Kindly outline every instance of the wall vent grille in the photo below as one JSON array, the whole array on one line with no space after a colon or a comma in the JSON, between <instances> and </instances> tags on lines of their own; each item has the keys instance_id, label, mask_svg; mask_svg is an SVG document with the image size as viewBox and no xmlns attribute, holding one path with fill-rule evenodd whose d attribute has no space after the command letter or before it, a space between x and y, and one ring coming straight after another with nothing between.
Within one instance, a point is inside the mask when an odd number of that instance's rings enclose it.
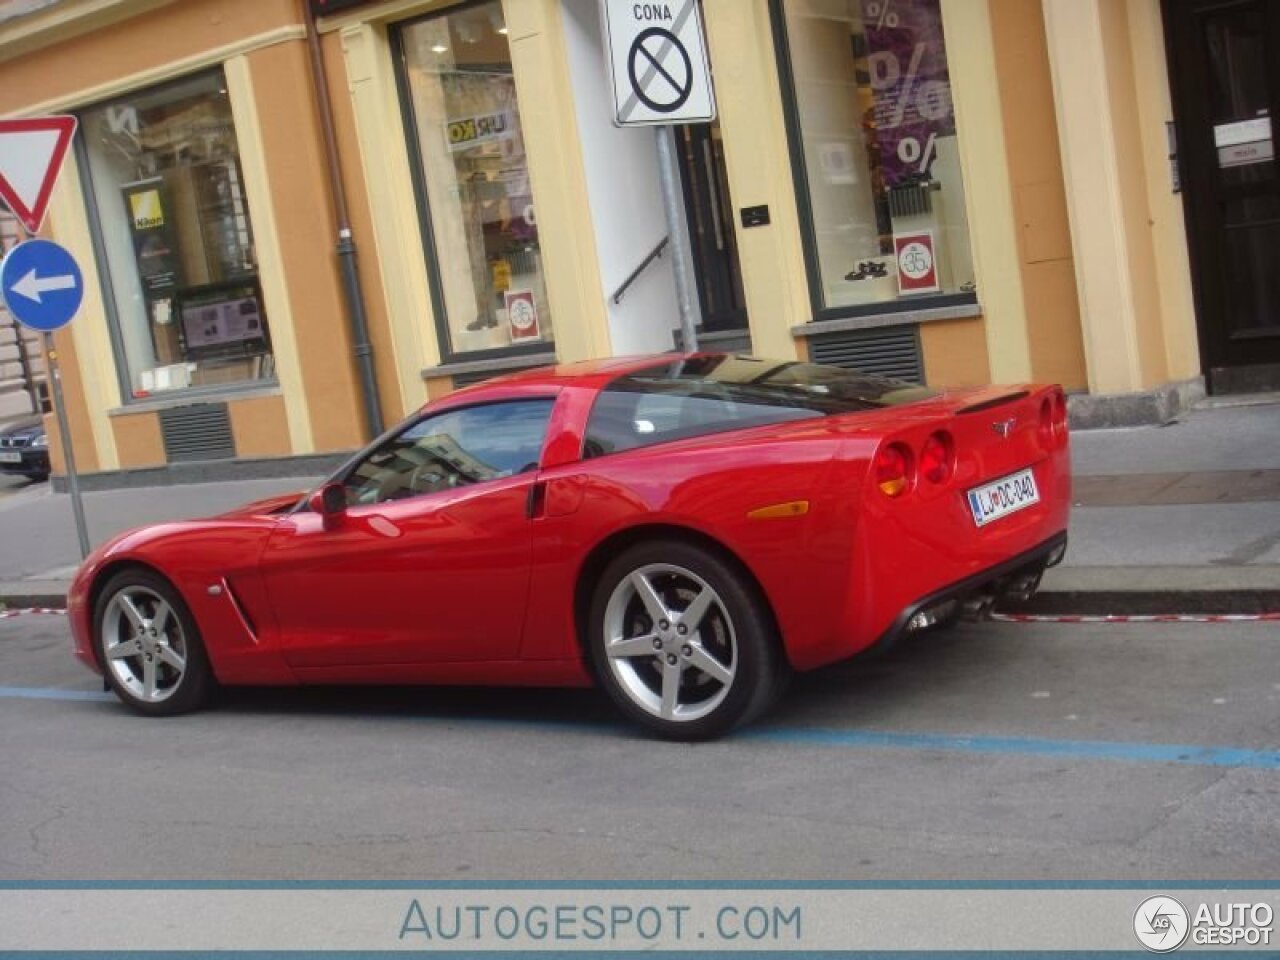
<instances>
[{"instance_id":1,"label":"wall vent grille","mask_svg":"<svg viewBox=\"0 0 1280 960\"><path fill-rule=\"evenodd\" d=\"M231 459L236 455L228 408L225 403L205 403L160 410L159 418L167 462L176 463Z\"/></svg>"},{"instance_id":2,"label":"wall vent grille","mask_svg":"<svg viewBox=\"0 0 1280 960\"><path fill-rule=\"evenodd\" d=\"M819 335L809 338L809 351L812 362L854 369L863 372L923 384L923 368L917 324L906 325Z\"/></svg>"}]
</instances>

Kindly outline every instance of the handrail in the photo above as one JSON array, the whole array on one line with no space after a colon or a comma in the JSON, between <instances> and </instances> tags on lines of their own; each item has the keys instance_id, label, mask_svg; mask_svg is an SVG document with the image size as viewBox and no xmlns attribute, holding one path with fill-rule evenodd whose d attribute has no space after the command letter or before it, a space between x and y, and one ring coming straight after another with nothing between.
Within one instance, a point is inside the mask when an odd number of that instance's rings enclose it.
<instances>
[{"instance_id":1,"label":"handrail","mask_svg":"<svg viewBox=\"0 0 1280 960\"><path fill-rule=\"evenodd\" d=\"M628 276L612 295L611 299L614 304L619 304L626 291L646 268L656 259L660 258L663 251L670 241L670 236L666 235Z\"/></svg>"}]
</instances>

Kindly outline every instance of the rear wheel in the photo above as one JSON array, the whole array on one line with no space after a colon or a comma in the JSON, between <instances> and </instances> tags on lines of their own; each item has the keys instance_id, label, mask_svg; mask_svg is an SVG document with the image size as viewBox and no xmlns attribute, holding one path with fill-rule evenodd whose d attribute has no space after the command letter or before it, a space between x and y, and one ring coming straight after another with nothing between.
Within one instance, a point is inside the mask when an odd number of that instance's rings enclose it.
<instances>
[{"instance_id":1,"label":"rear wheel","mask_svg":"<svg viewBox=\"0 0 1280 960\"><path fill-rule=\"evenodd\" d=\"M787 670L774 632L771 615L754 586L716 554L684 542L658 541L632 546L609 565L596 589L590 617L589 651L595 672L605 690L624 713L665 738L685 740L711 739L762 713L776 697Z\"/></svg>"},{"instance_id":2,"label":"rear wheel","mask_svg":"<svg viewBox=\"0 0 1280 960\"><path fill-rule=\"evenodd\" d=\"M94 612L95 640L108 683L125 704L146 715L173 715L197 709L207 698L213 685L212 673L196 624L180 595L165 579L150 571L136 568L118 572L103 588Z\"/></svg>"}]
</instances>

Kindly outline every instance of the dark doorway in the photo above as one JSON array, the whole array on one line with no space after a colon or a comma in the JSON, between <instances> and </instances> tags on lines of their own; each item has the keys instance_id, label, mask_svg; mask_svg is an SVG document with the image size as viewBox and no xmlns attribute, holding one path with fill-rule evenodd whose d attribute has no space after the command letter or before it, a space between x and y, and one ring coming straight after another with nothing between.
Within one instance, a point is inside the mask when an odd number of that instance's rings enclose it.
<instances>
[{"instance_id":1,"label":"dark doorway","mask_svg":"<svg viewBox=\"0 0 1280 960\"><path fill-rule=\"evenodd\" d=\"M1280 5L1274 0L1164 0L1166 28L1196 306L1200 349L1210 393L1280 390L1280 185L1271 122L1280 112Z\"/></svg>"},{"instance_id":2,"label":"dark doorway","mask_svg":"<svg viewBox=\"0 0 1280 960\"><path fill-rule=\"evenodd\" d=\"M722 143L717 122L674 127L702 318L702 331L706 334L741 332L745 339L748 323Z\"/></svg>"}]
</instances>

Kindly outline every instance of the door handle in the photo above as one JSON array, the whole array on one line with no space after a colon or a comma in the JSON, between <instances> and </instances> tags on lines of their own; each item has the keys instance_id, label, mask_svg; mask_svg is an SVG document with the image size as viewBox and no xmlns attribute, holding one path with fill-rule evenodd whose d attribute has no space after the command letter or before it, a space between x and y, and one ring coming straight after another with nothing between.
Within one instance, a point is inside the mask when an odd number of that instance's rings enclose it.
<instances>
[{"instance_id":1,"label":"door handle","mask_svg":"<svg viewBox=\"0 0 1280 960\"><path fill-rule=\"evenodd\" d=\"M546 483L540 480L534 482L529 489L526 504L526 517L531 520L543 516L545 512L546 496Z\"/></svg>"}]
</instances>

